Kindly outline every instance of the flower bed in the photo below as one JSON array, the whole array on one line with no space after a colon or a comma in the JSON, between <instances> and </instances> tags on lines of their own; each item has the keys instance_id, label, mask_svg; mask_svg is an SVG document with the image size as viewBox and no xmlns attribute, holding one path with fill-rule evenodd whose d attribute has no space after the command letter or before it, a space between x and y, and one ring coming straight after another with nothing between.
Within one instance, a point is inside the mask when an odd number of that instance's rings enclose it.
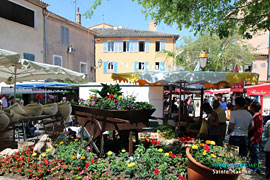
<instances>
[{"instance_id":1,"label":"flower bed","mask_svg":"<svg viewBox=\"0 0 270 180\"><path fill-rule=\"evenodd\" d=\"M112 179L116 180L125 179L172 179L185 179L186 171L187 159L185 155L184 150L180 151L179 147L169 146L162 146L158 141L150 140L147 148L142 144L138 145L132 157L123 149L118 152L107 151L105 158L97 158L96 154L90 152L89 147L84 149L84 145L78 139L66 136L60 136L56 142L56 154L53 156L48 148L45 153L39 155L33 152L30 148L22 152L17 152L15 155L0 158L0 174L14 174L26 177L30 179L81 179L85 180L94 179Z\"/></svg>"}]
</instances>

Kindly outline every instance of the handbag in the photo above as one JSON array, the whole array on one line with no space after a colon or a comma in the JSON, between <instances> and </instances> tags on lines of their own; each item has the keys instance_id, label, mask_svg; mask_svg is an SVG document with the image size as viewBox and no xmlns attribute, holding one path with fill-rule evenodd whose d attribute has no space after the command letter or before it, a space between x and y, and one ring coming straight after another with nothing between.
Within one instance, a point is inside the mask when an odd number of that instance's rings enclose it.
<instances>
[{"instance_id":1,"label":"handbag","mask_svg":"<svg viewBox=\"0 0 270 180\"><path fill-rule=\"evenodd\" d=\"M201 137L207 137L208 133L208 125L206 121L202 121L202 122L198 136Z\"/></svg>"}]
</instances>

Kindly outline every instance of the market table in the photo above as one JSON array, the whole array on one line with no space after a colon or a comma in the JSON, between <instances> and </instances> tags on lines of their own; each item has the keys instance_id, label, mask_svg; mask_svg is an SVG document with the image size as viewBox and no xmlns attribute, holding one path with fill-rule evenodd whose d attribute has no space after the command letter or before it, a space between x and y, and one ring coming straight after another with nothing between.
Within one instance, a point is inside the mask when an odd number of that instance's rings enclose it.
<instances>
[{"instance_id":1,"label":"market table","mask_svg":"<svg viewBox=\"0 0 270 180\"><path fill-rule=\"evenodd\" d=\"M40 122L44 125L61 121L61 117L57 114L58 115L48 115L32 116L27 116L20 120L20 121L12 123L9 125L12 127L13 131L13 136L15 140L15 133L16 127L18 127L22 128L23 132L23 140L26 141L26 127L24 123L35 121L41 120L43 122ZM52 120L48 120L49 117ZM54 131L54 125L53 127L53 133ZM19 136L18 134L18 138L19 140Z\"/></svg>"}]
</instances>

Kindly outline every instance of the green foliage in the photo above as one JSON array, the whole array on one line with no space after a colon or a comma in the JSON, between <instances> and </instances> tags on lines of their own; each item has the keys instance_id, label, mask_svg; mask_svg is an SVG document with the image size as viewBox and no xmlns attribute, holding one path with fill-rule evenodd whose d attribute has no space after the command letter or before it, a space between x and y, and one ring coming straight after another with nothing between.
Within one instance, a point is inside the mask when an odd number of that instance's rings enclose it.
<instances>
[{"instance_id":1,"label":"green foliage","mask_svg":"<svg viewBox=\"0 0 270 180\"><path fill-rule=\"evenodd\" d=\"M254 59L254 55L251 53L256 49L249 46L241 39L239 35L235 34L228 38L221 39L217 36L211 36L208 32L202 35L196 40L193 40L189 38L183 38L183 39L187 45L181 48L182 50L181 54L177 57L176 61L177 65L184 66L185 70L189 70L193 71L196 65L199 61L198 58L201 50L206 50L208 54L208 58L207 65L204 70L220 72L229 71L233 71L236 64L241 68L245 65L250 65Z\"/></svg>"},{"instance_id":2,"label":"green foliage","mask_svg":"<svg viewBox=\"0 0 270 180\"><path fill-rule=\"evenodd\" d=\"M164 135L166 139L171 139L176 137L177 136L175 132L174 127L167 124L162 125L157 127L157 132L160 134Z\"/></svg>"},{"instance_id":3,"label":"green foliage","mask_svg":"<svg viewBox=\"0 0 270 180\"><path fill-rule=\"evenodd\" d=\"M162 22L168 25L173 25L175 22L178 26L178 29L188 28L193 30L195 34L208 31L212 34L216 34L221 38L227 37L237 32L243 37L247 38L251 38L253 32L257 32L259 30L270 30L270 13L269 9L270 5L270 0L233 0L235 1L227 0L201 0L199 1L191 0L132 0L138 2L145 9L142 11L147 17L150 16L158 24ZM88 17L91 17L98 6L101 5L101 0L95 0L89 10L84 14Z\"/></svg>"},{"instance_id":4,"label":"green foliage","mask_svg":"<svg viewBox=\"0 0 270 180\"><path fill-rule=\"evenodd\" d=\"M110 95L111 94L115 97L117 97L123 94L123 92L121 92L121 88L120 88L119 84L112 85L112 84L109 85L102 83L101 82L102 88L100 91L96 89L89 90L92 92L96 93L100 95L100 97L104 98Z\"/></svg>"}]
</instances>

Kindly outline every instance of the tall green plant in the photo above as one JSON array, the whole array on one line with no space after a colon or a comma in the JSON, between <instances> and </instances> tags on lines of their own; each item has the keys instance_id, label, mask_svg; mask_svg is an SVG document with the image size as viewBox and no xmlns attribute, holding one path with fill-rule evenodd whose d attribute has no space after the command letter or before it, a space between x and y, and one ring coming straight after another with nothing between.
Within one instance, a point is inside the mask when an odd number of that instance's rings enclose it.
<instances>
[{"instance_id":1,"label":"tall green plant","mask_svg":"<svg viewBox=\"0 0 270 180\"><path fill-rule=\"evenodd\" d=\"M110 96L108 95L113 94L114 97L117 97L123 94L123 92L121 92L121 88L120 88L119 84L112 85L112 84L109 85L102 83L101 82L102 88L101 90L95 89L91 89L90 92L93 92L100 95L100 97L104 98Z\"/></svg>"}]
</instances>

